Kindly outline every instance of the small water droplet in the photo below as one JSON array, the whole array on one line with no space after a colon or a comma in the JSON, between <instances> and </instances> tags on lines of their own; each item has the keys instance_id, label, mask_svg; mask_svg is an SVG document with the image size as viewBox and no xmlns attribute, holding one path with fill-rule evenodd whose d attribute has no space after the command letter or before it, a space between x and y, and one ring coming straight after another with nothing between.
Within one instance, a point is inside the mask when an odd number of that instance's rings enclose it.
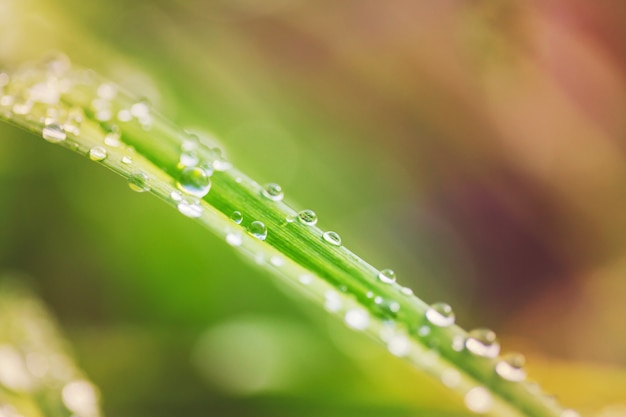
<instances>
[{"instance_id":1,"label":"small water droplet","mask_svg":"<svg viewBox=\"0 0 626 417\"><path fill-rule=\"evenodd\" d=\"M29 113L32 109L33 105L33 102L29 100L21 101L22 100L15 102L13 106L13 112L16 114L21 115L25 115Z\"/></svg>"},{"instance_id":2,"label":"small water droplet","mask_svg":"<svg viewBox=\"0 0 626 417\"><path fill-rule=\"evenodd\" d=\"M526 377L526 371L524 370L525 358L522 354L516 353L509 353L496 363L495 372L501 377L506 380L514 382L518 382L523 381Z\"/></svg>"},{"instance_id":3,"label":"small water droplet","mask_svg":"<svg viewBox=\"0 0 626 417\"><path fill-rule=\"evenodd\" d=\"M266 185L265 186L262 192L263 196L271 200L276 201L280 201L283 199L284 195L283 191L281 186L275 183L270 183Z\"/></svg>"},{"instance_id":4,"label":"small water droplet","mask_svg":"<svg viewBox=\"0 0 626 417\"><path fill-rule=\"evenodd\" d=\"M468 350L476 355L489 358L495 358L500 353L500 346L495 333L491 329L480 328L470 331L467 339L465 342L465 346Z\"/></svg>"},{"instance_id":5,"label":"small water droplet","mask_svg":"<svg viewBox=\"0 0 626 417\"><path fill-rule=\"evenodd\" d=\"M176 186L182 191L200 198L204 197L209 191L211 186L211 182L209 177L203 169L196 167L189 167L182 170Z\"/></svg>"},{"instance_id":6,"label":"small water droplet","mask_svg":"<svg viewBox=\"0 0 626 417\"><path fill-rule=\"evenodd\" d=\"M265 224L259 221L254 221L249 225L248 229L248 233L260 240L265 240L267 236L268 232L266 227Z\"/></svg>"},{"instance_id":7,"label":"small water droplet","mask_svg":"<svg viewBox=\"0 0 626 417\"><path fill-rule=\"evenodd\" d=\"M104 139L105 146L106 145L112 147L116 147L120 146L119 135L111 134L107 134Z\"/></svg>"},{"instance_id":8,"label":"small water droplet","mask_svg":"<svg viewBox=\"0 0 626 417\"><path fill-rule=\"evenodd\" d=\"M291 223L295 221L295 216L293 215L287 215L285 218L285 219L287 223Z\"/></svg>"},{"instance_id":9,"label":"small water droplet","mask_svg":"<svg viewBox=\"0 0 626 417\"><path fill-rule=\"evenodd\" d=\"M400 290L402 294L409 296L412 296L414 294L412 289L407 287L402 287Z\"/></svg>"},{"instance_id":10,"label":"small water droplet","mask_svg":"<svg viewBox=\"0 0 626 417\"><path fill-rule=\"evenodd\" d=\"M396 334L389 338L387 342L387 347L390 353L396 356L401 357L408 355L410 348L410 342L407 336L399 334Z\"/></svg>"},{"instance_id":11,"label":"small water droplet","mask_svg":"<svg viewBox=\"0 0 626 417\"><path fill-rule=\"evenodd\" d=\"M117 119L122 122L129 122L131 119L132 121L132 115L130 111L126 109L123 109L119 111L117 115Z\"/></svg>"},{"instance_id":12,"label":"small water droplet","mask_svg":"<svg viewBox=\"0 0 626 417\"><path fill-rule=\"evenodd\" d=\"M175 190L173 190L170 194L171 199L176 202L178 202L182 201L183 197L181 193L179 191Z\"/></svg>"},{"instance_id":13,"label":"small water droplet","mask_svg":"<svg viewBox=\"0 0 626 417\"><path fill-rule=\"evenodd\" d=\"M365 330L369 326L370 320L369 313L365 309L359 308L352 308L345 313L344 319L347 326L353 329L358 330Z\"/></svg>"},{"instance_id":14,"label":"small water droplet","mask_svg":"<svg viewBox=\"0 0 626 417\"><path fill-rule=\"evenodd\" d=\"M232 164L230 162L223 159L215 159L213 162L213 166L216 171L224 171L228 170L232 168Z\"/></svg>"},{"instance_id":15,"label":"small water droplet","mask_svg":"<svg viewBox=\"0 0 626 417\"><path fill-rule=\"evenodd\" d=\"M235 211L230 215L231 220L237 224L241 224L243 220L243 214L239 211Z\"/></svg>"},{"instance_id":16,"label":"small water droplet","mask_svg":"<svg viewBox=\"0 0 626 417\"><path fill-rule=\"evenodd\" d=\"M475 413L481 414L486 413L491 410L493 400L488 390L483 387L474 387L467 392L464 398L465 404L469 410Z\"/></svg>"},{"instance_id":17,"label":"small water droplet","mask_svg":"<svg viewBox=\"0 0 626 417\"><path fill-rule=\"evenodd\" d=\"M67 136L64 130L59 123L55 122L48 124L43 128L42 135L45 140L52 143L57 143L61 142L65 140Z\"/></svg>"},{"instance_id":18,"label":"small water droplet","mask_svg":"<svg viewBox=\"0 0 626 417\"><path fill-rule=\"evenodd\" d=\"M95 116L96 120L101 121L108 121L112 118L112 114L111 110L107 108L103 108L96 111Z\"/></svg>"},{"instance_id":19,"label":"small water droplet","mask_svg":"<svg viewBox=\"0 0 626 417\"><path fill-rule=\"evenodd\" d=\"M317 223L318 219L316 214L313 210L305 209L307 210L303 210L298 213L298 218L300 222L304 224L309 226L313 226Z\"/></svg>"},{"instance_id":20,"label":"small water droplet","mask_svg":"<svg viewBox=\"0 0 626 417\"><path fill-rule=\"evenodd\" d=\"M271 264L276 267L280 267L284 265L284 258L277 256L272 256L270 259L270 264Z\"/></svg>"},{"instance_id":21,"label":"small water droplet","mask_svg":"<svg viewBox=\"0 0 626 417\"><path fill-rule=\"evenodd\" d=\"M121 158L121 162L126 165L131 165L132 163L132 158L129 156L124 156Z\"/></svg>"},{"instance_id":22,"label":"small water droplet","mask_svg":"<svg viewBox=\"0 0 626 417\"><path fill-rule=\"evenodd\" d=\"M451 347L454 351L459 352L460 352L464 349L465 345L465 339L462 335L458 335L453 338Z\"/></svg>"},{"instance_id":23,"label":"small water droplet","mask_svg":"<svg viewBox=\"0 0 626 417\"><path fill-rule=\"evenodd\" d=\"M384 269L379 272L378 277L379 280L384 283L391 284L396 282L396 275L394 271L390 269Z\"/></svg>"},{"instance_id":24,"label":"small water droplet","mask_svg":"<svg viewBox=\"0 0 626 417\"><path fill-rule=\"evenodd\" d=\"M117 89L114 84L107 83L103 83L98 87L97 91L97 95L101 98L109 101L115 98L115 97L117 93Z\"/></svg>"},{"instance_id":25,"label":"small water droplet","mask_svg":"<svg viewBox=\"0 0 626 417\"><path fill-rule=\"evenodd\" d=\"M341 238L336 232L330 231L326 231L323 235L323 239L327 242L334 246L341 246L342 240L341 242Z\"/></svg>"},{"instance_id":26,"label":"small water droplet","mask_svg":"<svg viewBox=\"0 0 626 417\"><path fill-rule=\"evenodd\" d=\"M226 235L226 242L230 245L235 247L240 246L243 242L243 237L240 233L232 232L231 232Z\"/></svg>"},{"instance_id":27,"label":"small water droplet","mask_svg":"<svg viewBox=\"0 0 626 417\"><path fill-rule=\"evenodd\" d=\"M150 190L148 183L149 177L144 173L140 171L135 173L130 176L128 180L128 184L130 189L136 192L146 192Z\"/></svg>"},{"instance_id":28,"label":"small water droplet","mask_svg":"<svg viewBox=\"0 0 626 417\"><path fill-rule=\"evenodd\" d=\"M401 307L399 303L395 301L391 301L393 302L390 302L388 307L391 312L394 313L400 312L399 311Z\"/></svg>"},{"instance_id":29,"label":"small water droplet","mask_svg":"<svg viewBox=\"0 0 626 417\"><path fill-rule=\"evenodd\" d=\"M310 285L313 281L313 276L306 274L305 275L301 275L299 278L299 282L304 285Z\"/></svg>"},{"instance_id":30,"label":"small water droplet","mask_svg":"<svg viewBox=\"0 0 626 417\"><path fill-rule=\"evenodd\" d=\"M453 369L447 369L442 372L441 377L441 381L446 387L453 388L457 386L461 381L461 374L457 370Z\"/></svg>"},{"instance_id":31,"label":"small water droplet","mask_svg":"<svg viewBox=\"0 0 626 417\"><path fill-rule=\"evenodd\" d=\"M341 296L336 291L332 290L327 290L324 295L325 299L325 309L331 312L336 312L341 309L342 303Z\"/></svg>"},{"instance_id":32,"label":"small water droplet","mask_svg":"<svg viewBox=\"0 0 626 417\"><path fill-rule=\"evenodd\" d=\"M144 99L132 105L130 111L131 115L138 119L144 119L148 117L149 117L149 112L150 110L148 101Z\"/></svg>"},{"instance_id":33,"label":"small water droplet","mask_svg":"<svg viewBox=\"0 0 626 417\"><path fill-rule=\"evenodd\" d=\"M89 152L89 158L93 161L102 161L107 158L107 153L106 149L100 146L96 146L96 147L91 148Z\"/></svg>"},{"instance_id":34,"label":"small water droplet","mask_svg":"<svg viewBox=\"0 0 626 417\"><path fill-rule=\"evenodd\" d=\"M428 321L434 325L440 327L446 327L450 326L455 323L455 314L452 309L447 303L439 302L431 305L427 310L425 314Z\"/></svg>"},{"instance_id":35,"label":"small water droplet","mask_svg":"<svg viewBox=\"0 0 626 417\"><path fill-rule=\"evenodd\" d=\"M425 325L418 328L418 335L421 337L425 337L429 335L431 332L431 328Z\"/></svg>"},{"instance_id":36,"label":"small water droplet","mask_svg":"<svg viewBox=\"0 0 626 417\"><path fill-rule=\"evenodd\" d=\"M190 218L198 218L202 215L203 211L203 207L197 199L193 198L184 198L178 203L177 207L180 213Z\"/></svg>"},{"instance_id":37,"label":"small water droplet","mask_svg":"<svg viewBox=\"0 0 626 417\"><path fill-rule=\"evenodd\" d=\"M192 167L197 165L199 161L199 159L195 151L187 151L180 154L179 161L180 165L184 166L185 167Z\"/></svg>"},{"instance_id":38,"label":"small water droplet","mask_svg":"<svg viewBox=\"0 0 626 417\"><path fill-rule=\"evenodd\" d=\"M572 409L566 409L561 412L560 417L580 417L580 414L576 411Z\"/></svg>"}]
</instances>

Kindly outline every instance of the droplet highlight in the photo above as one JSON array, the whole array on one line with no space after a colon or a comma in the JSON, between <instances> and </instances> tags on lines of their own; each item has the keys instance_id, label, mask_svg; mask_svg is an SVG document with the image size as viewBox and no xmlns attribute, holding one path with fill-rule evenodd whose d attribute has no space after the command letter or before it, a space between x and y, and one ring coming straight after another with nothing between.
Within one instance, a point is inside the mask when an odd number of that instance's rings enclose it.
<instances>
[{"instance_id":1,"label":"droplet highlight","mask_svg":"<svg viewBox=\"0 0 626 417\"><path fill-rule=\"evenodd\" d=\"M455 322L455 314L452 309L447 303L439 302L431 305L427 310L425 314L427 320L432 324L439 327L447 327L453 325Z\"/></svg>"},{"instance_id":2,"label":"droplet highlight","mask_svg":"<svg viewBox=\"0 0 626 417\"><path fill-rule=\"evenodd\" d=\"M42 137L47 141L51 143L57 143L61 142L65 140L67 136L63 128L59 123L54 122L49 124L48 124L43 128L42 133Z\"/></svg>"},{"instance_id":3,"label":"droplet highlight","mask_svg":"<svg viewBox=\"0 0 626 417\"><path fill-rule=\"evenodd\" d=\"M500 345L495 334L492 330L484 328L481 328L470 331L468 337L465 342L465 346L467 350L476 355L489 358L493 358L497 357L500 351Z\"/></svg>"},{"instance_id":4,"label":"droplet highlight","mask_svg":"<svg viewBox=\"0 0 626 417\"><path fill-rule=\"evenodd\" d=\"M396 282L396 275L394 271L390 269L384 269L380 271L378 275L378 279L382 282L387 284L391 284Z\"/></svg>"},{"instance_id":5,"label":"droplet highlight","mask_svg":"<svg viewBox=\"0 0 626 417\"><path fill-rule=\"evenodd\" d=\"M248 229L248 233L260 240L265 240L267 236L268 232L266 227L265 224L259 221L254 221L249 225Z\"/></svg>"},{"instance_id":6,"label":"droplet highlight","mask_svg":"<svg viewBox=\"0 0 626 417\"><path fill-rule=\"evenodd\" d=\"M526 379L526 372L524 368L525 362L525 358L522 354L516 353L510 353L505 355L504 355L502 359L498 361L495 367L495 370L498 375L504 379L513 382L520 382Z\"/></svg>"},{"instance_id":7,"label":"droplet highlight","mask_svg":"<svg viewBox=\"0 0 626 417\"><path fill-rule=\"evenodd\" d=\"M309 226L313 226L317 223L318 219L316 213L309 209L305 209L307 210L303 210L298 213L298 220L302 223Z\"/></svg>"},{"instance_id":8,"label":"droplet highlight","mask_svg":"<svg viewBox=\"0 0 626 417\"><path fill-rule=\"evenodd\" d=\"M266 184L262 192L263 196L271 200L276 201L280 201L284 198L284 194L281 186L275 183Z\"/></svg>"},{"instance_id":9,"label":"droplet highlight","mask_svg":"<svg viewBox=\"0 0 626 417\"><path fill-rule=\"evenodd\" d=\"M342 243L341 238L336 232L330 231L325 231L322 236L325 241L334 246L341 246Z\"/></svg>"},{"instance_id":10,"label":"droplet highlight","mask_svg":"<svg viewBox=\"0 0 626 417\"><path fill-rule=\"evenodd\" d=\"M241 224L243 220L243 214L239 211L235 211L231 214L230 218L233 222L237 224Z\"/></svg>"},{"instance_id":11,"label":"droplet highlight","mask_svg":"<svg viewBox=\"0 0 626 417\"><path fill-rule=\"evenodd\" d=\"M106 149L100 146L96 146L96 147L91 148L89 152L89 157L92 161L96 161L97 162L102 161L106 159L108 155Z\"/></svg>"},{"instance_id":12,"label":"droplet highlight","mask_svg":"<svg viewBox=\"0 0 626 417\"><path fill-rule=\"evenodd\" d=\"M146 192L150 190L148 183L148 177L145 173L141 172L136 172L131 175L128 180L128 184L130 189L136 192Z\"/></svg>"}]
</instances>

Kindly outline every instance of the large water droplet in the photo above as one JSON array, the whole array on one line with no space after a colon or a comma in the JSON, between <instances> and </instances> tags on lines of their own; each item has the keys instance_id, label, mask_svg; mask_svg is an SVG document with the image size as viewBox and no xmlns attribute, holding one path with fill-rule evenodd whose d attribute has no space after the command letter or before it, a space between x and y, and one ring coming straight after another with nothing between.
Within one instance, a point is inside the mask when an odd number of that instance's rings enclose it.
<instances>
[{"instance_id":1,"label":"large water droplet","mask_svg":"<svg viewBox=\"0 0 626 417\"><path fill-rule=\"evenodd\" d=\"M426 311L425 315L428 321L434 325L440 327L447 327L452 325L455 321L455 315L450 305L442 302L438 302L431 305Z\"/></svg>"},{"instance_id":2,"label":"large water droplet","mask_svg":"<svg viewBox=\"0 0 626 417\"><path fill-rule=\"evenodd\" d=\"M379 272L378 277L379 280L384 283L391 284L395 282L396 280L396 275L394 271L390 269L384 269Z\"/></svg>"},{"instance_id":3,"label":"large water droplet","mask_svg":"<svg viewBox=\"0 0 626 417\"><path fill-rule=\"evenodd\" d=\"M303 210L298 213L298 218L300 222L306 225L313 226L317 223L318 219L316 213L309 209L305 209L307 210Z\"/></svg>"},{"instance_id":4,"label":"large water droplet","mask_svg":"<svg viewBox=\"0 0 626 417\"><path fill-rule=\"evenodd\" d=\"M476 355L489 358L493 358L497 357L500 351L500 346L495 333L489 329L481 328L470 331L467 339L465 342L465 347L471 352Z\"/></svg>"},{"instance_id":5,"label":"large water droplet","mask_svg":"<svg viewBox=\"0 0 626 417\"><path fill-rule=\"evenodd\" d=\"M45 126L42 131L42 135L45 140L52 143L57 143L61 142L65 140L67 136L64 130L59 123L54 122Z\"/></svg>"},{"instance_id":6,"label":"large water droplet","mask_svg":"<svg viewBox=\"0 0 626 417\"><path fill-rule=\"evenodd\" d=\"M182 191L200 198L204 197L209 191L211 186L211 182L209 177L203 169L196 167L189 167L182 170L176 186Z\"/></svg>"},{"instance_id":7,"label":"large water droplet","mask_svg":"<svg viewBox=\"0 0 626 417\"><path fill-rule=\"evenodd\" d=\"M89 152L89 158L93 161L102 161L107 158L107 153L106 149L100 146L96 146L96 147L91 148Z\"/></svg>"},{"instance_id":8,"label":"large water droplet","mask_svg":"<svg viewBox=\"0 0 626 417\"><path fill-rule=\"evenodd\" d=\"M323 233L323 239L327 242L334 246L341 246L342 240L341 242L341 237L335 232L331 231L327 231Z\"/></svg>"},{"instance_id":9,"label":"large water droplet","mask_svg":"<svg viewBox=\"0 0 626 417\"><path fill-rule=\"evenodd\" d=\"M491 410L493 401L490 392L486 388L482 387L474 387L467 392L464 398L465 404L469 410L475 413L481 414L489 412Z\"/></svg>"},{"instance_id":10,"label":"large water droplet","mask_svg":"<svg viewBox=\"0 0 626 417\"><path fill-rule=\"evenodd\" d=\"M369 326L370 320L369 314L366 309L358 308L352 308L345 313L344 319L346 324L351 328L357 330L365 330Z\"/></svg>"},{"instance_id":11,"label":"large water droplet","mask_svg":"<svg viewBox=\"0 0 626 417\"><path fill-rule=\"evenodd\" d=\"M504 379L509 381L516 382L523 381L526 377L526 373L524 369L525 362L525 358L522 354L516 353L509 353L503 357L500 361L497 362L495 369L496 373Z\"/></svg>"},{"instance_id":12,"label":"large water droplet","mask_svg":"<svg viewBox=\"0 0 626 417\"><path fill-rule=\"evenodd\" d=\"M148 183L148 177L144 172L139 171L139 172L134 173L130 176L128 180L128 184L130 189L136 192L146 192L150 190Z\"/></svg>"},{"instance_id":13,"label":"large water droplet","mask_svg":"<svg viewBox=\"0 0 626 417\"><path fill-rule=\"evenodd\" d=\"M248 233L260 240L265 240L267 236L268 232L266 227L265 224L259 221L254 221L249 225L248 229Z\"/></svg>"},{"instance_id":14,"label":"large water droplet","mask_svg":"<svg viewBox=\"0 0 626 417\"><path fill-rule=\"evenodd\" d=\"M270 183L266 185L265 186L262 192L263 196L271 200L276 201L280 201L284 198L284 194L280 185L274 183Z\"/></svg>"},{"instance_id":15,"label":"large water droplet","mask_svg":"<svg viewBox=\"0 0 626 417\"><path fill-rule=\"evenodd\" d=\"M231 220L237 224L241 224L241 223L243 220L243 214L239 211L235 211L230 215Z\"/></svg>"},{"instance_id":16,"label":"large water droplet","mask_svg":"<svg viewBox=\"0 0 626 417\"><path fill-rule=\"evenodd\" d=\"M202 214L203 208L199 201L194 198L184 198L176 205L180 213L190 218L199 218Z\"/></svg>"}]
</instances>

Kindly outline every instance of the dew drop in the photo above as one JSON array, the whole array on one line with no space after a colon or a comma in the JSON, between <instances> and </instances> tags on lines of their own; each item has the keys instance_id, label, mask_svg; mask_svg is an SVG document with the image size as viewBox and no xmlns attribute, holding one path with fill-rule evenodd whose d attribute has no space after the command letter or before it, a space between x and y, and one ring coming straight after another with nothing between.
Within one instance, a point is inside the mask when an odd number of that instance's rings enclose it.
<instances>
[{"instance_id":1,"label":"dew drop","mask_svg":"<svg viewBox=\"0 0 626 417\"><path fill-rule=\"evenodd\" d=\"M284 265L284 261L285 262L283 258L278 256L272 256L270 259L270 264L276 267L280 267Z\"/></svg>"},{"instance_id":2,"label":"dew drop","mask_svg":"<svg viewBox=\"0 0 626 417\"><path fill-rule=\"evenodd\" d=\"M396 280L396 275L394 271L390 269L383 269L383 270L379 272L378 277L379 280L384 283L391 284L395 282Z\"/></svg>"},{"instance_id":3,"label":"dew drop","mask_svg":"<svg viewBox=\"0 0 626 417\"><path fill-rule=\"evenodd\" d=\"M91 148L89 152L89 158L93 161L102 161L107 158L107 153L106 149L100 146L96 146L96 147Z\"/></svg>"},{"instance_id":4,"label":"dew drop","mask_svg":"<svg viewBox=\"0 0 626 417\"><path fill-rule=\"evenodd\" d=\"M335 290L330 290L325 292L324 296L325 298L325 306L326 310L332 312L336 312L341 309L342 303L341 296Z\"/></svg>"},{"instance_id":5,"label":"dew drop","mask_svg":"<svg viewBox=\"0 0 626 417\"><path fill-rule=\"evenodd\" d=\"M181 193L179 191L175 190L173 190L170 194L171 199L176 202L178 202L182 201L183 197Z\"/></svg>"},{"instance_id":6,"label":"dew drop","mask_svg":"<svg viewBox=\"0 0 626 417\"><path fill-rule=\"evenodd\" d=\"M516 353L509 353L496 363L495 369L496 373L501 377L506 380L514 382L518 382L523 381L526 377L526 371L524 370L525 358L522 354Z\"/></svg>"},{"instance_id":7,"label":"dew drop","mask_svg":"<svg viewBox=\"0 0 626 417\"><path fill-rule=\"evenodd\" d=\"M287 215L285 218L286 222L289 223L293 223L295 220L295 216L291 215Z\"/></svg>"},{"instance_id":8,"label":"dew drop","mask_svg":"<svg viewBox=\"0 0 626 417\"><path fill-rule=\"evenodd\" d=\"M182 191L197 197L202 198L209 192L211 185L210 179L203 169L196 167L189 167L182 170L176 186Z\"/></svg>"},{"instance_id":9,"label":"dew drop","mask_svg":"<svg viewBox=\"0 0 626 417\"><path fill-rule=\"evenodd\" d=\"M128 180L128 184L130 189L136 192L146 192L150 190L150 188L148 185L148 177L144 172L139 171L131 175Z\"/></svg>"},{"instance_id":10,"label":"dew drop","mask_svg":"<svg viewBox=\"0 0 626 417\"><path fill-rule=\"evenodd\" d=\"M265 240L268 232L266 227L265 224L259 221L254 221L249 225L248 229L248 233L260 240Z\"/></svg>"},{"instance_id":11,"label":"dew drop","mask_svg":"<svg viewBox=\"0 0 626 417\"><path fill-rule=\"evenodd\" d=\"M276 201L280 201L283 199L284 195L283 191L281 186L275 183L266 184L262 192L263 196L271 200Z\"/></svg>"},{"instance_id":12,"label":"dew drop","mask_svg":"<svg viewBox=\"0 0 626 417\"><path fill-rule=\"evenodd\" d=\"M119 111L117 115L117 119L122 122L128 122L132 120L132 115L130 111L126 109L123 109Z\"/></svg>"},{"instance_id":13,"label":"dew drop","mask_svg":"<svg viewBox=\"0 0 626 417\"><path fill-rule=\"evenodd\" d=\"M345 313L344 319L347 326L353 329L358 330L365 330L369 326L370 320L369 313L365 309L359 308L352 308Z\"/></svg>"},{"instance_id":14,"label":"dew drop","mask_svg":"<svg viewBox=\"0 0 626 417\"><path fill-rule=\"evenodd\" d=\"M65 140L67 136L64 130L59 123L55 122L48 124L43 128L42 135L45 140L52 143L57 143L61 142Z\"/></svg>"},{"instance_id":15,"label":"dew drop","mask_svg":"<svg viewBox=\"0 0 626 417\"><path fill-rule=\"evenodd\" d=\"M474 387L467 392L464 398L465 404L469 410L475 413L481 414L486 413L491 409L493 401L491 395L488 390L483 387Z\"/></svg>"},{"instance_id":16,"label":"dew drop","mask_svg":"<svg viewBox=\"0 0 626 417\"><path fill-rule=\"evenodd\" d=\"M434 325L440 327L447 327L452 325L455 321L455 315L451 307L447 304L442 302L438 302L431 305L426 311L425 315L428 321Z\"/></svg>"},{"instance_id":17,"label":"dew drop","mask_svg":"<svg viewBox=\"0 0 626 417\"><path fill-rule=\"evenodd\" d=\"M566 409L561 412L560 417L580 417L580 414L576 411L572 409Z\"/></svg>"},{"instance_id":18,"label":"dew drop","mask_svg":"<svg viewBox=\"0 0 626 417\"><path fill-rule=\"evenodd\" d=\"M199 159L197 155L194 151L188 151L181 153L181 154L179 158L179 163L183 166L188 167L192 167L197 165L199 161Z\"/></svg>"},{"instance_id":19,"label":"dew drop","mask_svg":"<svg viewBox=\"0 0 626 417\"><path fill-rule=\"evenodd\" d=\"M445 386L449 388L453 388L457 386L461 381L461 374L457 370L453 369L447 369L442 372L441 377L441 381Z\"/></svg>"},{"instance_id":20,"label":"dew drop","mask_svg":"<svg viewBox=\"0 0 626 417\"><path fill-rule=\"evenodd\" d=\"M121 158L121 162L126 165L131 165L132 163L132 158L129 156L124 156Z\"/></svg>"},{"instance_id":21,"label":"dew drop","mask_svg":"<svg viewBox=\"0 0 626 417\"><path fill-rule=\"evenodd\" d=\"M305 275L301 275L299 278L299 282L304 285L310 285L313 281L313 276L306 274Z\"/></svg>"},{"instance_id":22,"label":"dew drop","mask_svg":"<svg viewBox=\"0 0 626 417\"><path fill-rule=\"evenodd\" d=\"M330 244L334 246L341 246L342 240L341 242L341 237L335 232L331 231L327 231L323 233L323 239Z\"/></svg>"},{"instance_id":23,"label":"dew drop","mask_svg":"<svg viewBox=\"0 0 626 417\"><path fill-rule=\"evenodd\" d=\"M465 343L465 347L471 352L476 355L489 358L495 358L500 353L500 346L495 333L493 330L482 328L471 330Z\"/></svg>"},{"instance_id":24,"label":"dew drop","mask_svg":"<svg viewBox=\"0 0 626 417\"><path fill-rule=\"evenodd\" d=\"M241 224L243 220L243 214L239 211L235 211L230 215L231 220L237 224Z\"/></svg>"},{"instance_id":25,"label":"dew drop","mask_svg":"<svg viewBox=\"0 0 626 417\"><path fill-rule=\"evenodd\" d=\"M149 117L149 108L148 101L146 100L142 100L132 105L130 111L131 115L138 119L144 119L148 117Z\"/></svg>"},{"instance_id":26,"label":"dew drop","mask_svg":"<svg viewBox=\"0 0 626 417\"><path fill-rule=\"evenodd\" d=\"M431 332L431 328L425 325L419 328L417 333L420 337L424 337L428 336Z\"/></svg>"},{"instance_id":27,"label":"dew drop","mask_svg":"<svg viewBox=\"0 0 626 417\"><path fill-rule=\"evenodd\" d=\"M410 348L410 342L408 338L404 335L400 335L396 334L389 338L387 342L387 347L390 353L396 356L403 357L409 354Z\"/></svg>"},{"instance_id":28,"label":"dew drop","mask_svg":"<svg viewBox=\"0 0 626 417\"><path fill-rule=\"evenodd\" d=\"M459 335L458 335L453 338L451 347L454 351L459 352L461 352L464 348L465 344L465 340L463 336Z\"/></svg>"},{"instance_id":29,"label":"dew drop","mask_svg":"<svg viewBox=\"0 0 626 417\"><path fill-rule=\"evenodd\" d=\"M229 162L223 159L217 159L213 161L213 166L216 171L224 171L228 170L232 168L232 164Z\"/></svg>"},{"instance_id":30,"label":"dew drop","mask_svg":"<svg viewBox=\"0 0 626 417\"><path fill-rule=\"evenodd\" d=\"M309 226L313 226L317 223L318 219L316 214L313 210L305 209L307 210L303 210L298 213L298 220L302 223Z\"/></svg>"},{"instance_id":31,"label":"dew drop","mask_svg":"<svg viewBox=\"0 0 626 417\"><path fill-rule=\"evenodd\" d=\"M402 287L400 290L401 293L407 296L412 296L414 294L412 289L407 287Z\"/></svg>"},{"instance_id":32,"label":"dew drop","mask_svg":"<svg viewBox=\"0 0 626 417\"><path fill-rule=\"evenodd\" d=\"M106 135L104 139L104 143L108 146L112 147L116 147L120 146L119 135L111 133Z\"/></svg>"},{"instance_id":33,"label":"dew drop","mask_svg":"<svg viewBox=\"0 0 626 417\"><path fill-rule=\"evenodd\" d=\"M182 214L190 218L198 218L202 215L203 209L199 201L194 198L183 198L177 205L178 211Z\"/></svg>"},{"instance_id":34,"label":"dew drop","mask_svg":"<svg viewBox=\"0 0 626 417\"><path fill-rule=\"evenodd\" d=\"M226 242L230 245L235 247L240 246L243 242L243 236L239 233L231 232L226 235Z\"/></svg>"}]
</instances>

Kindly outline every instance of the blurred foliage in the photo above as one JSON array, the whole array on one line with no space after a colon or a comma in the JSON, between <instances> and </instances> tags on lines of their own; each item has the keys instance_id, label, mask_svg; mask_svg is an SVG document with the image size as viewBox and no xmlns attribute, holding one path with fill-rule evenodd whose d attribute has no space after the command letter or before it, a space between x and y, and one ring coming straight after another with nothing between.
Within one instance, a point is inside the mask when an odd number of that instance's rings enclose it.
<instances>
[{"instance_id":1,"label":"blurred foliage","mask_svg":"<svg viewBox=\"0 0 626 417\"><path fill-rule=\"evenodd\" d=\"M261 182L279 181L291 203L314 208L324 224L338 231L348 247L379 267L393 266L402 281L427 300L452 302L463 327L491 326L504 338L504 347L529 354L530 375L569 404L600 415L625 415L619 404L626 403L626 332L624 326L626 206L625 179L626 50L626 8L623 2L545 1L376 2L283 0L175 1L0 0L0 64L14 65L56 48L146 97L178 124L215 132L237 165ZM102 390L108 415L359 416L455 415L461 408L439 387L360 338L343 334L319 312L275 286L271 278L237 258L231 249L154 199L131 193L120 179L63 150L46 145L9 126L0 126L0 228L0 267L22 270L35 278L43 299L60 319L84 369ZM251 339L267 341L260 350L232 349ZM239 360L229 363L229 351Z\"/></svg>"}]
</instances>

